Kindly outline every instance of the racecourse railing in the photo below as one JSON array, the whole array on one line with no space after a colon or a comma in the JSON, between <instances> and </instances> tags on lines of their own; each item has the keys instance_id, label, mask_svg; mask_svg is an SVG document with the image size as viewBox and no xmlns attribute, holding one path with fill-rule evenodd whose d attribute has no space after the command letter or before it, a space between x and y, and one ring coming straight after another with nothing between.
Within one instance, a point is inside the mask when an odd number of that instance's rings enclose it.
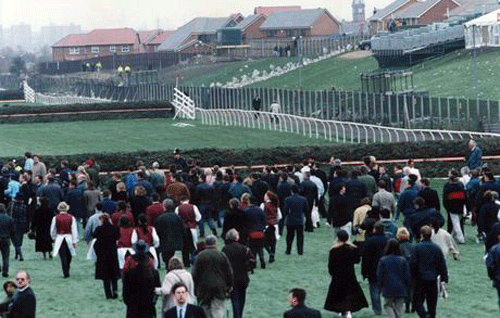
<instances>
[{"instance_id":1,"label":"racecourse railing","mask_svg":"<svg viewBox=\"0 0 500 318\"><path fill-rule=\"evenodd\" d=\"M469 138L500 137L500 134L465 131L437 130L425 129L409 129L388 127L349 122L302 117L288 114L240 110L234 109L206 109L196 108L203 124L212 125L216 125L235 126L278 131L283 132L294 133L314 138L322 138L333 142L346 143L400 142L465 139Z\"/></svg>"}]
</instances>

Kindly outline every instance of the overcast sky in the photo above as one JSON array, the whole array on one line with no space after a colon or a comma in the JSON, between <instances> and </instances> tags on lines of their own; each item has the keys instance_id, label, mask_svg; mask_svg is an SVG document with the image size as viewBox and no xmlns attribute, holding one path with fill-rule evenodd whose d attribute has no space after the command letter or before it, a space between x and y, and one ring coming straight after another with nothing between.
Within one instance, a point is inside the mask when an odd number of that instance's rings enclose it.
<instances>
[{"instance_id":1,"label":"overcast sky","mask_svg":"<svg viewBox=\"0 0 500 318\"><path fill-rule=\"evenodd\" d=\"M328 9L334 16L343 19L352 20L351 8L352 0L264 0L260 1L238 0L87 0L0 0L0 25L6 27L23 23L32 25L35 30L41 26L53 24L60 25L73 23L81 25L84 30L89 30L96 28L124 27L128 26L138 29L147 29L159 27L165 29L174 29L198 16L214 17L227 16L232 13L240 12L245 16L253 13L254 6L300 5L303 9L320 7ZM382 8L393 0L365 0L367 18L371 15L374 7Z\"/></svg>"}]
</instances>

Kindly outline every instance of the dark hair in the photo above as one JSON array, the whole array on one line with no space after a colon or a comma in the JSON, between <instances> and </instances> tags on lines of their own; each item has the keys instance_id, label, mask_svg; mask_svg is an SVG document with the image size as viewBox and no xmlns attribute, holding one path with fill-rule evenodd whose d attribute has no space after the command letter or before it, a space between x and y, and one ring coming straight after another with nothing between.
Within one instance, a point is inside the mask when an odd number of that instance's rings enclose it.
<instances>
[{"instance_id":1,"label":"dark hair","mask_svg":"<svg viewBox=\"0 0 500 318\"><path fill-rule=\"evenodd\" d=\"M384 255L401 255L400 245L398 240L394 238L392 238L388 240L386 245L384 249Z\"/></svg>"},{"instance_id":2,"label":"dark hair","mask_svg":"<svg viewBox=\"0 0 500 318\"><path fill-rule=\"evenodd\" d=\"M174 294L177 289L181 287L183 287L188 291L187 285L183 282L181 281L176 283L172 286L171 293L172 294Z\"/></svg>"},{"instance_id":3,"label":"dark hair","mask_svg":"<svg viewBox=\"0 0 500 318\"><path fill-rule=\"evenodd\" d=\"M424 207L426 203L424 198L423 198L419 196L417 196L413 201L414 204L419 206L420 208Z\"/></svg>"},{"instance_id":4,"label":"dark hair","mask_svg":"<svg viewBox=\"0 0 500 318\"><path fill-rule=\"evenodd\" d=\"M130 227L130 223L129 219L125 216L122 216L119 221L119 227L123 227L127 228Z\"/></svg>"},{"instance_id":5,"label":"dark hair","mask_svg":"<svg viewBox=\"0 0 500 318\"><path fill-rule=\"evenodd\" d=\"M296 184L293 184L290 188L291 192L295 194L298 193L298 188Z\"/></svg>"},{"instance_id":6,"label":"dark hair","mask_svg":"<svg viewBox=\"0 0 500 318\"><path fill-rule=\"evenodd\" d=\"M411 186L415 185L416 182L418 178L417 175L413 174L411 174L408 176L408 180L409 184L413 185Z\"/></svg>"},{"instance_id":7,"label":"dark hair","mask_svg":"<svg viewBox=\"0 0 500 318\"><path fill-rule=\"evenodd\" d=\"M386 180L379 180L378 183L378 187L383 188L381 189L385 189L387 186L386 182L384 181Z\"/></svg>"},{"instance_id":8,"label":"dark hair","mask_svg":"<svg viewBox=\"0 0 500 318\"><path fill-rule=\"evenodd\" d=\"M386 219L390 218L390 210L386 208L383 208L379 210L379 213L382 218Z\"/></svg>"},{"instance_id":9,"label":"dark hair","mask_svg":"<svg viewBox=\"0 0 500 318\"><path fill-rule=\"evenodd\" d=\"M425 178L421 178L420 183L425 186L427 187L431 184L430 183L429 179Z\"/></svg>"},{"instance_id":10,"label":"dark hair","mask_svg":"<svg viewBox=\"0 0 500 318\"><path fill-rule=\"evenodd\" d=\"M301 306L304 304L306 296L306 291L303 289L299 288L295 288L290 290L290 294L297 300L298 304L296 305Z\"/></svg>"},{"instance_id":11,"label":"dark hair","mask_svg":"<svg viewBox=\"0 0 500 318\"><path fill-rule=\"evenodd\" d=\"M111 191L107 189L106 188L103 192L103 196L106 198L110 196L111 195Z\"/></svg>"},{"instance_id":12,"label":"dark hair","mask_svg":"<svg viewBox=\"0 0 500 318\"><path fill-rule=\"evenodd\" d=\"M337 237L339 241L344 242L345 242L349 239L349 235L346 230L341 229L343 230L341 230L337 233Z\"/></svg>"},{"instance_id":13,"label":"dark hair","mask_svg":"<svg viewBox=\"0 0 500 318\"><path fill-rule=\"evenodd\" d=\"M384 234L385 230L384 224L381 221L377 221L374 226L374 233L377 234Z\"/></svg>"},{"instance_id":14,"label":"dark hair","mask_svg":"<svg viewBox=\"0 0 500 318\"><path fill-rule=\"evenodd\" d=\"M153 192L152 197L153 202L155 202L159 201L160 197L159 194L155 193L154 194Z\"/></svg>"},{"instance_id":15,"label":"dark hair","mask_svg":"<svg viewBox=\"0 0 500 318\"><path fill-rule=\"evenodd\" d=\"M117 203L117 207L118 211L125 211L126 209L126 205L125 201L118 201Z\"/></svg>"},{"instance_id":16,"label":"dark hair","mask_svg":"<svg viewBox=\"0 0 500 318\"><path fill-rule=\"evenodd\" d=\"M148 234L147 219L145 214L143 213L141 213L138 217L137 219L138 225L142 230L144 234Z\"/></svg>"}]
</instances>

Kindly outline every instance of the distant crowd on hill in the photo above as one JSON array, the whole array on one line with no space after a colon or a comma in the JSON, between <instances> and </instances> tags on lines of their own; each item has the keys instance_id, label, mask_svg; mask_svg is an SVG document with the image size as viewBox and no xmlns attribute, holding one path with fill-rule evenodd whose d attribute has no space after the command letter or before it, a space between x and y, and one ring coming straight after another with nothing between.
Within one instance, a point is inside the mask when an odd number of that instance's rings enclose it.
<instances>
[{"instance_id":1,"label":"distant crowd on hill","mask_svg":"<svg viewBox=\"0 0 500 318\"><path fill-rule=\"evenodd\" d=\"M482 150L471 139L467 164L459 171L450 168L448 180L442 190L442 203L447 213L443 218L439 194L409 159L405 167L397 165L390 171L372 156L363 156L363 166L346 169L340 159L332 158L325 172L312 156L299 165L290 165L281 169L271 166L244 176L231 168L210 167L202 169L192 160L186 161L178 150L174 153L174 165L163 171L156 161L149 168L141 161L126 174L113 173L109 180L101 179L98 162L91 158L73 170L65 160L56 168L47 168L39 156L26 153L23 165L13 160L1 167L0 188L0 249L2 253L2 275L8 277L10 243L14 244L15 260L24 260L22 245L25 234L36 242L35 249L46 257L60 256L63 277L69 278L71 262L79 240L84 239L89 246L87 258L96 261L95 278L102 280L106 299L118 298L118 279L123 280L122 295L127 308L127 317L156 317L155 303L159 297L163 300L162 317L225 317L226 300L231 300L234 317L242 317L251 273L279 259L291 257L294 243L297 254L307 253L304 232L314 232L318 226L330 226L337 238L329 254L328 269L332 279L323 308L347 316L369 305L355 277L354 265L360 261L363 279L368 279L372 310L379 316L384 308L389 317L402 317L404 312L416 311L420 317L435 317L438 295L445 295L448 276L445 258L449 252L459 260L459 252L455 243L466 244L463 225L466 219L477 225L477 241L485 244L490 277L500 286L500 225L498 221L500 184L482 162ZM305 289L292 288L288 299L292 308L284 317L321 317L320 313L305 306ZM286 255L276 255L276 243L285 234ZM168 271L162 283L158 271L162 263ZM216 238L220 235L226 245L219 251ZM177 250L182 258L174 257ZM401 218L403 226L396 225ZM212 235L206 235L207 226Z\"/></svg>"}]
</instances>

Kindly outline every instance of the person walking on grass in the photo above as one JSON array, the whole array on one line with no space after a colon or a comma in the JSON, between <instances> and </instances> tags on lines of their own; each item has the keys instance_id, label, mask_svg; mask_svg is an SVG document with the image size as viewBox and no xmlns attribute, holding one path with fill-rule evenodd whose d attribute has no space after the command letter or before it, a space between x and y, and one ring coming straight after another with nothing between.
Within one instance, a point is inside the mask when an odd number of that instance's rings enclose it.
<instances>
[{"instance_id":1,"label":"person walking on grass","mask_svg":"<svg viewBox=\"0 0 500 318\"><path fill-rule=\"evenodd\" d=\"M321 318L321 313L315 309L309 308L305 305L306 291L303 289L297 288L293 288L295 289L290 290L288 298L289 303L292 308L284 313L284 318L298 318L302 317L313 318Z\"/></svg>"},{"instance_id":2,"label":"person walking on grass","mask_svg":"<svg viewBox=\"0 0 500 318\"><path fill-rule=\"evenodd\" d=\"M60 256L64 279L70 277L70 265L72 257L76 255L76 249L78 241L77 225L74 217L68 213L70 207L63 200L57 207L59 214L53 217L50 230L52 239L55 240L55 244L53 252L54 257L58 255Z\"/></svg>"},{"instance_id":3,"label":"person walking on grass","mask_svg":"<svg viewBox=\"0 0 500 318\"><path fill-rule=\"evenodd\" d=\"M384 251L384 256L380 259L377 270L377 278L384 297L384 308L390 318L400 318L404 316L405 300L409 296L410 284L410 271L409 264L403 255L402 257L399 243L397 239L392 238L388 241Z\"/></svg>"},{"instance_id":4,"label":"person walking on grass","mask_svg":"<svg viewBox=\"0 0 500 318\"><path fill-rule=\"evenodd\" d=\"M412 276L415 280L415 308L420 318L436 318L436 309L438 297L438 280L448 283L448 274L446 262L440 247L431 241L432 231L431 227L426 225L421 228L420 233L422 238L421 242L415 245L410 262ZM426 308L424 308L424 300L426 303Z\"/></svg>"}]
</instances>

